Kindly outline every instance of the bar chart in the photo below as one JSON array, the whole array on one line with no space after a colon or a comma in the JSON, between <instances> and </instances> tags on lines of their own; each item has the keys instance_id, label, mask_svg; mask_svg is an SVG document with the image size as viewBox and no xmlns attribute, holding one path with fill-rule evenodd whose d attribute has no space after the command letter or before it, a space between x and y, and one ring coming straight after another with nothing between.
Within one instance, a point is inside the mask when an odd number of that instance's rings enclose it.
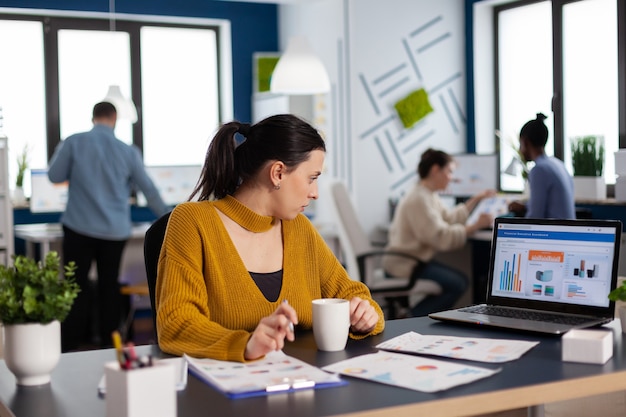
<instances>
[{"instance_id":1,"label":"bar chart","mask_svg":"<svg viewBox=\"0 0 626 417\"><path fill-rule=\"evenodd\" d=\"M500 290L504 291L521 292L522 288L522 281L520 278L520 264L521 254L517 253L514 253L511 259L503 261L500 273Z\"/></svg>"}]
</instances>

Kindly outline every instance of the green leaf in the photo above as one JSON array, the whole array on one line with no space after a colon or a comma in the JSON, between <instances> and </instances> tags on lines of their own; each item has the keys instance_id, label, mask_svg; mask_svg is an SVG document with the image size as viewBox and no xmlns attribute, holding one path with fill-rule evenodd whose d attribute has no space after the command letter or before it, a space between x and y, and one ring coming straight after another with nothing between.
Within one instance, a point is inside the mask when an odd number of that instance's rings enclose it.
<instances>
[{"instance_id":1,"label":"green leaf","mask_svg":"<svg viewBox=\"0 0 626 417\"><path fill-rule=\"evenodd\" d=\"M575 176L603 176L604 156L605 152L603 138L602 136L587 135L582 137L574 138L571 143L572 162L573 170Z\"/></svg>"},{"instance_id":2,"label":"green leaf","mask_svg":"<svg viewBox=\"0 0 626 417\"><path fill-rule=\"evenodd\" d=\"M61 268L60 258L57 252L51 250L42 262L37 263L33 259L20 255L13 257L13 267L0 265L0 320L5 324L36 323L48 323L54 320L63 321L67 316L80 289L74 278L75 264L71 262Z\"/></svg>"}]
</instances>

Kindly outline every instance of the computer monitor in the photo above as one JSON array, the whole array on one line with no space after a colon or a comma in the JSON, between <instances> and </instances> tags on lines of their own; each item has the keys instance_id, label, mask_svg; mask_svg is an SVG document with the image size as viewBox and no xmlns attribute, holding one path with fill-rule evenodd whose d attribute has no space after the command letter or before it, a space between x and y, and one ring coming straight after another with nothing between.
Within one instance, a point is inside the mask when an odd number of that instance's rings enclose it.
<instances>
[{"instance_id":1,"label":"computer monitor","mask_svg":"<svg viewBox=\"0 0 626 417\"><path fill-rule=\"evenodd\" d=\"M154 183L165 203L172 206L188 200L189 197L196 185L202 170L202 166L198 165L192 165L188 166L146 166L146 171ZM142 206L148 205L143 193L137 192L137 205Z\"/></svg>"},{"instance_id":2,"label":"computer monitor","mask_svg":"<svg viewBox=\"0 0 626 417\"><path fill-rule=\"evenodd\" d=\"M498 154L458 154L460 155L452 155L456 163L456 168L453 175L454 179L450 183L448 187L442 194L460 198L466 197L470 197L487 189L499 190Z\"/></svg>"},{"instance_id":3,"label":"computer monitor","mask_svg":"<svg viewBox=\"0 0 626 417\"><path fill-rule=\"evenodd\" d=\"M48 169L30 169L31 179L31 188L30 211L34 213L63 212L65 209L68 197L68 182L65 182L56 184L51 182L48 178Z\"/></svg>"}]
</instances>

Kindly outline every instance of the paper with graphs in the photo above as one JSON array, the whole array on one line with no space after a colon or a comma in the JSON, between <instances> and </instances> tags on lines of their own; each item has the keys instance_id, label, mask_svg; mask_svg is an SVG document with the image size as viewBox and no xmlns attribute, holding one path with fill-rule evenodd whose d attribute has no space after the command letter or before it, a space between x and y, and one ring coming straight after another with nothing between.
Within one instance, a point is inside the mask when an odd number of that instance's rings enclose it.
<instances>
[{"instance_id":1,"label":"paper with graphs","mask_svg":"<svg viewBox=\"0 0 626 417\"><path fill-rule=\"evenodd\" d=\"M323 370L348 376L430 393L448 389L452 387L472 382L498 373L500 369L491 369L438 360L417 356L391 352L380 351L376 353L358 356L323 367Z\"/></svg>"},{"instance_id":2,"label":"paper with graphs","mask_svg":"<svg viewBox=\"0 0 626 417\"><path fill-rule=\"evenodd\" d=\"M468 337L462 337L435 335L424 335L414 332L408 332L376 345L378 349L390 351L438 356L450 358L492 363L500 363L518 359L524 354L540 342L534 341L529 341Z\"/></svg>"}]
</instances>

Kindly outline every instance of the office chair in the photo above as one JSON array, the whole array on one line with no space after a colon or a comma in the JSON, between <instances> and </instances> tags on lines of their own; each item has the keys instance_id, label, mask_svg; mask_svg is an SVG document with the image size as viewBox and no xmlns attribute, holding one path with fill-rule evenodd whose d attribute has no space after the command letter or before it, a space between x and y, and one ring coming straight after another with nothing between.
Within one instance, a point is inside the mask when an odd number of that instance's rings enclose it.
<instances>
[{"instance_id":1,"label":"office chair","mask_svg":"<svg viewBox=\"0 0 626 417\"><path fill-rule=\"evenodd\" d=\"M155 288L156 286L158 262L163 241L167 225L171 212L168 212L155 221L148 229L145 234L144 247L144 259L149 292L154 331L156 340L158 341L156 322Z\"/></svg>"},{"instance_id":2,"label":"office chair","mask_svg":"<svg viewBox=\"0 0 626 417\"><path fill-rule=\"evenodd\" d=\"M405 278L387 277L381 263L383 256L407 257L417 261L417 259L405 253L387 251L374 248L360 224L354 207L345 184L340 181L335 181L330 184L329 188L339 239L343 260L349 275L354 279L359 280L367 286L375 299L384 301L381 306L387 313L387 319L397 318L398 313L397 306L408 307L410 303L415 303L429 295L439 295L442 290L439 284L430 280Z\"/></svg>"}]
</instances>

